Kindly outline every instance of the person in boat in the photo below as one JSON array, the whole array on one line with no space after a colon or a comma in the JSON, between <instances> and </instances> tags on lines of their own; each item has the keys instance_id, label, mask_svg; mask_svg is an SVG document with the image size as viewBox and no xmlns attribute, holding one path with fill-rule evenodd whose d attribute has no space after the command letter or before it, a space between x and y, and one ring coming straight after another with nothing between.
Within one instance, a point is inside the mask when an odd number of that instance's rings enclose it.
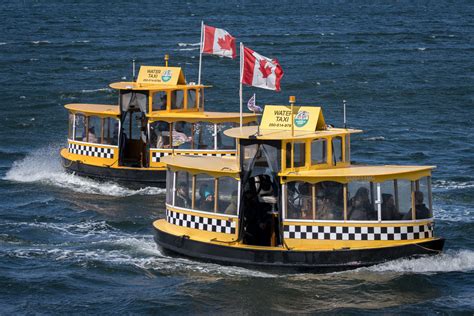
<instances>
[{"instance_id":1,"label":"person in boat","mask_svg":"<svg viewBox=\"0 0 474 316\"><path fill-rule=\"evenodd\" d=\"M177 147L182 145L188 142L192 142L192 137L187 135L185 132L185 122L181 121L179 121L174 124L174 128L172 136L173 138L173 146Z\"/></svg>"},{"instance_id":2,"label":"person in boat","mask_svg":"<svg viewBox=\"0 0 474 316\"><path fill-rule=\"evenodd\" d=\"M375 211L370 201L369 196L369 190L364 187L360 187L357 191L353 198L350 199L349 204L350 205L349 218L351 220L373 220L377 218Z\"/></svg>"},{"instance_id":3,"label":"person in boat","mask_svg":"<svg viewBox=\"0 0 474 316\"><path fill-rule=\"evenodd\" d=\"M230 203L226 208L224 213L230 215L236 215L237 213L238 203L238 199L237 194L238 196L238 191L236 190L234 190L231 195L231 198Z\"/></svg>"},{"instance_id":4,"label":"person in boat","mask_svg":"<svg viewBox=\"0 0 474 316\"><path fill-rule=\"evenodd\" d=\"M382 199L381 212L382 220L398 220L402 217L396 208L396 207L394 198L392 194L383 193L382 195Z\"/></svg>"},{"instance_id":5,"label":"person in boat","mask_svg":"<svg viewBox=\"0 0 474 316\"><path fill-rule=\"evenodd\" d=\"M89 126L88 133L88 142L94 143L98 143L98 140L96 135L95 134L95 130L94 126L90 127Z\"/></svg>"},{"instance_id":6,"label":"person in boat","mask_svg":"<svg viewBox=\"0 0 474 316\"><path fill-rule=\"evenodd\" d=\"M205 211L213 211L214 209L214 194L207 184L202 184L199 190L200 198L198 205L199 205L199 209Z\"/></svg>"},{"instance_id":7,"label":"person in boat","mask_svg":"<svg viewBox=\"0 0 474 316\"><path fill-rule=\"evenodd\" d=\"M258 181L256 181L257 187L257 192L259 205L256 210L257 214L256 220L257 224L256 239L257 245L265 246L269 246L271 242L270 238L273 222L272 212L274 212L276 207L277 201L275 195L272 181L268 175L262 175L257 177Z\"/></svg>"},{"instance_id":8,"label":"person in boat","mask_svg":"<svg viewBox=\"0 0 474 316\"><path fill-rule=\"evenodd\" d=\"M415 205L416 219L423 219L430 218L431 214L430 215L430 211L423 202L424 202L424 196L422 192L420 191L415 191L414 193L415 201ZM403 218L404 220L408 220L412 219L412 213L410 208L410 211L405 214Z\"/></svg>"},{"instance_id":9,"label":"person in boat","mask_svg":"<svg viewBox=\"0 0 474 316\"><path fill-rule=\"evenodd\" d=\"M297 187L295 185L293 188L294 195L293 200L291 204L291 218L300 219L312 219L312 206L310 192L310 187L308 183L299 183Z\"/></svg>"},{"instance_id":10,"label":"person in boat","mask_svg":"<svg viewBox=\"0 0 474 316\"><path fill-rule=\"evenodd\" d=\"M191 203L188 194L189 191L187 186L186 183L182 182L178 184L176 195L176 199L175 202L176 206L186 208L191 208Z\"/></svg>"},{"instance_id":11,"label":"person in boat","mask_svg":"<svg viewBox=\"0 0 474 316\"><path fill-rule=\"evenodd\" d=\"M341 193L339 189L335 186L331 186L323 182L317 184L317 202L316 200L317 208L317 219L322 220L334 220L341 219L343 215L343 205L342 207L337 203L341 198Z\"/></svg>"},{"instance_id":12,"label":"person in boat","mask_svg":"<svg viewBox=\"0 0 474 316\"><path fill-rule=\"evenodd\" d=\"M156 148L160 149L161 148L169 148L170 143L169 138L169 125L167 122L161 121L157 121L159 122L155 122L150 125L151 132L150 139L150 143L154 145L156 144Z\"/></svg>"},{"instance_id":13,"label":"person in boat","mask_svg":"<svg viewBox=\"0 0 474 316\"><path fill-rule=\"evenodd\" d=\"M244 213L243 226L244 231L243 242L247 244L255 245L259 244L258 243L257 235L259 230L259 217L260 219L259 212L260 204L257 193L256 187L255 178L251 177L245 185L243 191L243 201L242 199Z\"/></svg>"}]
</instances>

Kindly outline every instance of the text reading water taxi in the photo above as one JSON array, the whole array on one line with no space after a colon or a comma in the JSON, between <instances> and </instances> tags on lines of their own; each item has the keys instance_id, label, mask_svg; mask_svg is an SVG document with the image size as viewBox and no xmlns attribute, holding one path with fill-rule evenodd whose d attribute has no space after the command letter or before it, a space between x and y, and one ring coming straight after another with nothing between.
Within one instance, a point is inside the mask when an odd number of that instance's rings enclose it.
<instances>
[{"instance_id":1,"label":"text reading water taxi","mask_svg":"<svg viewBox=\"0 0 474 316\"><path fill-rule=\"evenodd\" d=\"M236 156L235 140L223 134L224 130L237 125L240 120L239 113L209 112L204 110L204 89L209 86L186 83L182 70L178 67L168 67L167 62L165 67L156 67L142 66L136 82L122 82L112 83L110 87L119 91L119 105L85 104L68 104L64 107L69 111L68 147L61 150L64 167L69 171L83 176L120 181L128 185L160 185L165 183L165 165L162 161L162 157L170 155L225 156ZM256 123L256 114L244 114L243 121L244 125Z\"/></svg>"},{"instance_id":2,"label":"text reading water taxi","mask_svg":"<svg viewBox=\"0 0 474 316\"><path fill-rule=\"evenodd\" d=\"M352 129L327 127L320 107L266 106L259 129L255 126L229 129L224 134L237 140L238 152L237 157L166 157L167 179L166 218L154 221L155 240L162 248L184 255L229 264L305 268L319 270L336 270L376 264L389 260L418 255L438 254L442 251L444 239L435 237L432 212L431 176L432 166L400 166L392 165L378 166L356 165L350 163L350 135L361 131Z\"/></svg>"}]
</instances>

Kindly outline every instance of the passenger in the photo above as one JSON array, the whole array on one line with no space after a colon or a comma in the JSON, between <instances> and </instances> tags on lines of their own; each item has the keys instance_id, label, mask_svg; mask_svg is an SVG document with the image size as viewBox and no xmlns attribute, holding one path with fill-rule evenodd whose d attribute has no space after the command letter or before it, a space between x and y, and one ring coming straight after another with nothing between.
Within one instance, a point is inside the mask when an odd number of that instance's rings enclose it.
<instances>
[{"instance_id":1,"label":"passenger","mask_svg":"<svg viewBox=\"0 0 474 316\"><path fill-rule=\"evenodd\" d=\"M398 220L402 217L396 208L394 198L392 194L388 194L384 193L382 195L382 202L381 209L382 215L382 220Z\"/></svg>"},{"instance_id":2,"label":"passenger","mask_svg":"<svg viewBox=\"0 0 474 316\"><path fill-rule=\"evenodd\" d=\"M238 196L237 198L238 192L239 191L235 190L232 193L230 203L225 210L225 212L223 213L230 215L235 215L237 214L238 202Z\"/></svg>"},{"instance_id":3,"label":"passenger","mask_svg":"<svg viewBox=\"0 0 474 316\"><path fill-rule=\"evenodd\" d=\"M178 184L175 203L177 207L190 208L191 208L191 204L190 200L188 196L188 189L186 183L182 182Z\"/></svg>"},{"instance_id":4,"label":"passenger","mask_svg":"<svg viewBox=\"0 0 474 316\"><path fill-rule=\"evenodd\" d=\"M187 135L185 132L185 122L179 121L174 124L173 137L173 147L179 147L184 144L192 141L192 137Z\"/></svg>"},{"instance_id":5,"label":"passenger","mask_svg":"<svg viewBox=\"0 0 474 316\"><path fill-rule=\"evenodd\" d=\"M95 134L95 129L92 125L92 127L89 127L88 132L88 134L87 141L91 143L98 143L98 139Z\"/></svg>"},{"instance_id":6,"label":"passenger","mask_svg":"<svg viewBox=\"0 0 474 316\"><path fill-rule=\"evenodd\" d=\"M337 207L335 203L326 192L324 189L319 189L317 192L317 219L322 220L328 220L339 219L337 218L336 213Z\"/></svg>"},{"instance_id":7,"label":"passenger","mask_svg":"<svg viewBox=\"0 0 474 316\"><path fill-rule=\"evenodd\" d=\"M415 199L415 203L416 219L423 219L430 218L431 216L430 211L423 202L424 200L424 196L422 192L420 191L415 191L414 193ZM408 220L412 219L411 208L410 211L406 213L404 217L403 218L404 220Z\"/></svg>"},{"instance_id":8,"label":"passenger","mask_svg":"<svg viewBox=\"0 0 474 316\"><path fill-rule=\"evenodd\" d=\"M214 194L212 190L210 190L208 185L206 184L202 184L199 190L200 197L199 204L199 209L205 211L213 211L214 209Z\"/></svg>"},{"instance_id":9,"label":"passenger","mask_svg":"<svg viewBox=\"0 0 474 316\"><path fill-rule=\"evenodd\" d=\"M360 187L357 191L353 198L349 201L350 208L348 216L350 220L373 220L377 218L373 207L370 201L369 196L369 190L364 187Z\"/></svg>"},{"instance_id":10,"label":"passenger","mask_svg":"<svg viewBox=\"0 0 474 316\"><path fill-rule=\"evenodd\" d=\"M298 195L297 202L294 204L299 208L300 212L300 218L303 219L312 219L312 201L311 196L310 187L309 183L300 183L298 187L299 194Z\"/></svg>"}]
</instances>

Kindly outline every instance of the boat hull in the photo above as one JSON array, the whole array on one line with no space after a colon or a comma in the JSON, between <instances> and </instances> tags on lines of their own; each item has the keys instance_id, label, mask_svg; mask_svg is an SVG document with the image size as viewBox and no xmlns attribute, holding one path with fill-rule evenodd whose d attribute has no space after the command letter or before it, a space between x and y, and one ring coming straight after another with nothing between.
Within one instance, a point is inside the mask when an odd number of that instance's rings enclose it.
<instances>
[{"instance_id":1,"label":"boat hull","mask_svg":"<svg viewBox=\"0 0 474 316\"><path fill-rule=\"evenodd\" d=\"M156 243L166 251L202 260L228 265L281 268L290 268L298 271L325 272L345 270L378 264L392 260L409 257L440 254L444 245L444 239L440 238L411 244L378 248L334 250L328 251L303 251L281 250L269 250L250 248L225 246L220 244L199 242L182 236L177 236L160 230L154 227L154 236Z\"/></svg>"},{"instance_id":2,"label":"boat hull","mask_svg":"<svg viewBox=\"0 0 474 316\"><path fill-rule=\"evenodd\" d=\"M63 166L67 172L73 173L80 176L91 178L103 181L112 181L120 183L128 187L137 188L150 186L159 187L164 187L166 184L166 170L155 170L135 168L121 168L103 167L85 164L78 161L72 161L64 157L62 157Z\"/></svg>"}]
</instances>

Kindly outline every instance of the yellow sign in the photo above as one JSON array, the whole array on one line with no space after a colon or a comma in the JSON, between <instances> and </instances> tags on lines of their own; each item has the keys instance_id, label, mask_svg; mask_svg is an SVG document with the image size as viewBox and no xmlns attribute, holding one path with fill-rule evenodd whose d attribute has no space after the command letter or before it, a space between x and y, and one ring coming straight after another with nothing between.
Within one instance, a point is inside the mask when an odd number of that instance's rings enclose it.
<instances>
[{"instance_id":1,"label":"yellow sign","mask_svg":"<svg viewBox=\"0 0 474 316\"><path fill-rule=\"evenodd\" d=\"M295 131L311 131L322 130L326 128L326 125L322 114L322 110L320 107L304 106L293 106L294 116L293 123ZM291 130L292 126L292 117L291 106L275 105L267 105L265 107L260 126L261 129Z\"/></svg>"},{"instance_id":2,"label":"yellow sign","mask_svg":"<svg viewBox=\"0 0 474 316\"><path fill-rule=\"evenodd\" d=\"M137 81L140 84L148 84L169 85L186 84L185 79L180 67L169 67L147 66L141 66L138 76Z\"/></svg>"}]
</instances>

